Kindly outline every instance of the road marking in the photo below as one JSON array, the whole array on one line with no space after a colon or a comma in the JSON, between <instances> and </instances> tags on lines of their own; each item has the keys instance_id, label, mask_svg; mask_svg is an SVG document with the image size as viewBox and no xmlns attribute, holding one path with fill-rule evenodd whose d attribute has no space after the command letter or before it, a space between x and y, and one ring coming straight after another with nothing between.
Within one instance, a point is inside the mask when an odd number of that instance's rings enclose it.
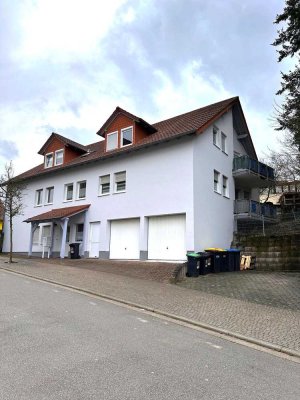
<instances>
[{"instance_id":1,"label":"road marking","mask_svg":"<svg viewBox=\"0 0 300 400\"><path fill-rule=\"evenodd\" d=\"M137 317L138 320L143 323L148 323L148 321L139 317Z\"/></svg>"},{"instance_id":2,"label":"road marking","mask_svg":"<svg viewBox=\"0 0 300 400\"><path fill-rule=\"evenodd\" d=\"M216 345L210 342L206 342L208 341L204 342L212 347L216 348L217 349L222 349L222 346Z\"/></svg>"}]
</instances>

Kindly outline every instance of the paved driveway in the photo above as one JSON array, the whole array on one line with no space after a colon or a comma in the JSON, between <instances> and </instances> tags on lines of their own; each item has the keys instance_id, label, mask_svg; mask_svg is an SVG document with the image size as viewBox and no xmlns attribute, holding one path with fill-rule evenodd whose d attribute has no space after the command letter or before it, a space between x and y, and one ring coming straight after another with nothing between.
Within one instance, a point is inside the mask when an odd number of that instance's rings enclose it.
<instances>
[{"instance_id":1,"label":"paved driveway","mask_svg":"<svg viewBox=\"0 0 300 400\"><path fill-rule=\"evenodd\" d=\"M300 310L300 273L259 272L253 271L242 271L238 272L210 274L196 278L187 278L178 284L179 286L199 291L222 296L228 298L237 299L253 303L292 310Z\"/></svg>"}]
</instances>

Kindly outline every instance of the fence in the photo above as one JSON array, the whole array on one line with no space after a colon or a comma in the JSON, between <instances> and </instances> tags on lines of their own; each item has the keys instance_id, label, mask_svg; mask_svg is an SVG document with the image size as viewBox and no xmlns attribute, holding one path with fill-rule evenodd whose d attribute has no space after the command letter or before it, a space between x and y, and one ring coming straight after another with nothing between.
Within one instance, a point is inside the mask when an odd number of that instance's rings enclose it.
<instances>
[{"instance_id":1,"label":"fence","mask_svg":"<svg viewBox=\"0 0 300 400\"><path fill-rule=\"evenodd\" d=\"M276 236L296 234L300 234L300 211L278 212L276 218L270 219L264 218L264 216L260 219L237 220L237 233L239 234L255 236Z\"/></svg>"}]
</instances>

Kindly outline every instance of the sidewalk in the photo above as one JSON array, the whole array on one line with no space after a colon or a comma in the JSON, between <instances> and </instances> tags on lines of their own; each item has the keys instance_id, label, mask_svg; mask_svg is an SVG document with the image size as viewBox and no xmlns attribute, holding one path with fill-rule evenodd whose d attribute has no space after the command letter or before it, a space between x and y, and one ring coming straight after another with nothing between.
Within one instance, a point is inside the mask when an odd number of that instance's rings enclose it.
<instances>
[{"instance_id":1,"label":"sidewalk","mask_svg":"<svg viewBox=\"0 0 300 400\"><path fill-rule=\"evenodd\" d=\"M237 335L243 336L258 341L262 341L278 347L287 352L291 351L300 354L300 311L293 301L293 307L272 306L263 304L258 304L248 299L241 299L231 298L222 294L217 294L202 290L195 290L163 282L126 275L126 271L122 274L108 272L107 263L105 272L94 264L90 269L84 259L73 264L66 262L61 263L57 260L17 259L18 263L10 265L4 262L6 258L0 256L0 267L35 277L70 286L100 295L116 299L165 314L169 314L180 318L189 320ZM126 269L125 263L122 268Z\"/></svg>"}]
</instances>

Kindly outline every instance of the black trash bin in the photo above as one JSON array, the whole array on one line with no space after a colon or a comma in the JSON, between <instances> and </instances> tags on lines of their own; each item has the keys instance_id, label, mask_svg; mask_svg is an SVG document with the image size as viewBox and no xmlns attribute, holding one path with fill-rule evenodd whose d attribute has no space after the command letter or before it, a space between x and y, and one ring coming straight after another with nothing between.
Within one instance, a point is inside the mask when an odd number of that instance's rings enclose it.
<instances>
[{"instance_id":1,"label":"black trash bin","mask_svg":"<svg viewBox=\"0 0 300 400\"><path fill-rule=\"evenodd\" d=\"M79 253L79 249L80 243L71 243L70 245L69 243L70 249L70 258L73 259L79 259L80 257Z\"/></svg>"},{"instance_id":2,"label":"black trash bin","mask_svg":"<svg viewBox=\"0 0 300 400\"><path fill-rule=\"evenodd\" d=\"M204 251L211 253L212 261L212 271L213 273L226 272L228 271L228 255L227 251L221 249L217 249L209 248L211 249L207 249Z\"/></svg>"},{"instance_id":3,"label":"black trash bin","mask_svg":"<svg viewBox=\"0 0 300 400\"><path fill-rule=\"evenodd\" d=\"M197 255L198 253L200 257L199 262L200 260L199 273L201 275L205 275L212 272L212 255L208 252L198 252Z\"/></svg>"},{"instance_id":4,"label":"black trash bin","mask_svg":"<svg viewBox=\"0 0 300 400\"><path fill-rule=\"evenodd\" d=\"M229 248L231 249L227 249L228 255L228 260L229 271L239 271L240 269L240 252L242 252L238 249L233 249Z\"/></svg>"},{"instance_id":5,"label":"black trash bin","mask_svg":"<svg viewBox=\"0 0 300 400\"><path fill-rule=\"evenodd\" d=\"M200 255L197 253L187 253L188 263L187 267L187 271L186 276L189 277L197 277L199 276L200 262Z\"/></svg>"}]
</instances>

